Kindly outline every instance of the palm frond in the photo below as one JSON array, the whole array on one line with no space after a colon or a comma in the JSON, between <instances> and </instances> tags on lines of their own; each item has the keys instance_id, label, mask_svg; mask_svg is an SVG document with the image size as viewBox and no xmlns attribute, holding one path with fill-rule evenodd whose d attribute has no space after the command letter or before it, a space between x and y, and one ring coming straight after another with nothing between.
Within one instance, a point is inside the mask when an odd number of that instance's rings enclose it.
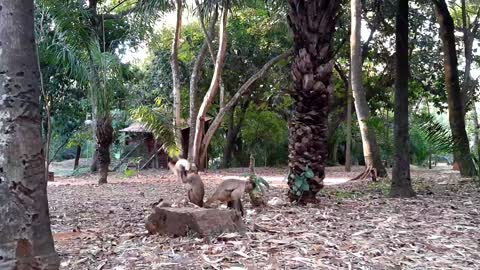
<instances>
[{"instance_id":1,"label":"palm frond","mask_svg":"<svg viewBox=\"0 0 480 270\"><path fill-rule=\"evenodd\" d=\"M437 121L433 115L427 114L422 114L417 116L420 123L419 126L421 130L425 137L425 139L428 143L430 147L432 152L452 152L454 148L454 143L451 135L450 128L446 127Z\"/></svg>"},{"instance_id":2,"label":"palm frond","mask_svg":"<svg viewBox=\"0 0 480 270\"><path fill-rule=\"evenodd\" d=\"M131 114L133 119L143 124L147 129L151 131L157 140L161 143L163 148L167 151L170 156L179 156L180 152L178 148L175 143L175 139L173 131L173 113L169 107L163 105L159 99L156 106L152 108L145 106L141 106L135 109L131 110Z\"/></svg>"}]
</instances>

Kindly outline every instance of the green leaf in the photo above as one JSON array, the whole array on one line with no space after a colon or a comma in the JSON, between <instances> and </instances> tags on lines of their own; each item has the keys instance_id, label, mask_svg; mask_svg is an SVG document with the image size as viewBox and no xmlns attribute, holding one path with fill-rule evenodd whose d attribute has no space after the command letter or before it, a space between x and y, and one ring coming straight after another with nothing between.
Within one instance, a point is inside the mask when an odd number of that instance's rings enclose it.
<instances>
[{"instance_id":1,"label":"green leaf","mask_svg":"<svg viewBox=\"0 0 480 270\"><path fill-rule=\"evenodd\" d=\"M313 170L307 167L307 169L304 173L305 177L309 179L313 178L314 176L314 172L312 171Z\"/></svg>"},{"instance_id":2,"label":"green leaf","mask_svg":"<svg viewBox=\"0 0 480 270\"><path fill-rule=\"evenodd\" d=\"M305 191L309 191L310 187L309 189L309 184L306 182L304 182L300 188L300 190Z\"/></svg>"}]
</instances>

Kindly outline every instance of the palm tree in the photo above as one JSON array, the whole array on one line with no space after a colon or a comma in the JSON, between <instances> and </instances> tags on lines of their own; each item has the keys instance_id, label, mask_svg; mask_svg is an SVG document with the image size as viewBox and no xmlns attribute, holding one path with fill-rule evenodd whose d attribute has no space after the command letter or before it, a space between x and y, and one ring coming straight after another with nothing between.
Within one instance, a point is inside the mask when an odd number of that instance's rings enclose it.
<instances>
[{"instance_id":1,"label":"palm tree","mask_svg":"<svg viewBox=\"0 0 480 270\"><path fill-rule=\"evenodd\" d=\"M39 71L35 45L33 10L34 6L33 0L18 1L0 0L0 42L0 94L2 101L0 108L0 214L0 259L1 269L59 269L59 257L55 251L50 224L48 202L47 197L43 147L40 130L41 123L39 97L40 93Z\"/></svg>"},{"instance_id":2,"label":"palm tree","mask_svg":"<svg viewBox=\"0 0 480 270\"><path fill-rule=\"evenodd\" d=\"M289 125L289 167L290 171L288 181L290 187L289 194L290 199L303 203L316 201L315 196L323 186L325 160L327 156L327 127L329 99L334 87L332 80L333 61L332 42L340 1L323 1L289 0L290 10L288 16L288 20L294 36L294 54L295 58L292 65L294 88L291 94L294 101L292 114Z\"/></svg>"}]
</instances>

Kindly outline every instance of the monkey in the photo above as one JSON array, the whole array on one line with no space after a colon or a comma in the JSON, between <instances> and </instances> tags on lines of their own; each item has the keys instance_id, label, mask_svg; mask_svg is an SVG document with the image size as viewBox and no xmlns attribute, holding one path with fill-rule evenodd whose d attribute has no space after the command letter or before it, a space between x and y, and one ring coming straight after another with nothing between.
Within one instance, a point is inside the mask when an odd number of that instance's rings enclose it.
<instances>
[{"instance_id":1,"label":"monkey","mask_svg":"<svg viewBox=\"0 0 480 270\"><path fill-rule=\"evenodd\" d=\"M242 216L244 216L244 209L241 200L244 193L253 190L255 186L254 182L237 179L227 179L221 183L216 189L213 195L209 198L205 204L208 208L213 202L217 201L226 202L228 207L233 209Z\"/></svg>"},{"instance_id":2,"label":"monkey","mask_svg":"<svg viewBox=\"0 0 480 270\"><path fill-rule=\"evenodd\" d=\"M184 183L188 184L189 188L187 194L187 196L190 202L199 206L203 208L204 189L204 185L202 180L198 173L198 171L194 163L190 164L186 159L179 159L175 164L169 163L169 167L172 172ZM191 171L191 173L187 175L187 171Z\"/></svg>"}]
</instances>

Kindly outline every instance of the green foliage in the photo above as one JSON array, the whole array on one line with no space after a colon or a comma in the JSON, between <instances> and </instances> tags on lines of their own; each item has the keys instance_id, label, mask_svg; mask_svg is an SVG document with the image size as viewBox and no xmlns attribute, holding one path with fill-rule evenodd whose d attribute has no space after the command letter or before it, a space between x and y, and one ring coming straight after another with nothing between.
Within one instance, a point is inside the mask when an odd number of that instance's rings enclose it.
<instances>
[{"instance_id":1,"label":"green foliage","mask_svg":"<svg viewBox=\"0 0 480 270\"><path fill-rule=\"evenodd\" d=\"M299 175L295 175L290 172L289 174L289 178L293 176L294 178L294 184L292 189L295 195L300 196L302 196L303 192L307 191L311 188L310 187L308 183L308 180L313 178L314 177L314 173L312 169L307 165L305 171L303 172Z\"/></svg>"},{"instance_id":2,"label":"green foliage","mask_svg":"<svg viewBox=\"0 0 480 270\"><path fill-rule=\"evenodd\" d=\"M254 173L248 173L243 175L249 177L249 181L252 181L255 185L255 190L256 192L265 193L266 190L270 188L270 186L268 182L263 178L259 176Z\"/></svg>"}]
</instances>

